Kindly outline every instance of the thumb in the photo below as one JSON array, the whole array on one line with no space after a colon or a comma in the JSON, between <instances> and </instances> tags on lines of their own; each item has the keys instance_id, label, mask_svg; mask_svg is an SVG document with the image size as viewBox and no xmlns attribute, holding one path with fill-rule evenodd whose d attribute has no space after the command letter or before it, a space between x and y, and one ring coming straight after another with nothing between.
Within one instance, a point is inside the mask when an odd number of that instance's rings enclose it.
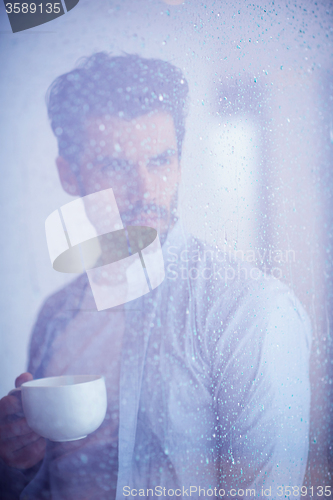
<instances>
[{"instance_id":1,"label":"thumb","mask_svg":"<svg viewBox=\"0 0 333 500\"><path fill-rule=\"evenodd\" d=\"M16 388L20 387L23 383L28 381L33 380L33 377L31 373L27 372L25 372L18 376L15 381L15 386Z\"/></svg>"}]
</instances>

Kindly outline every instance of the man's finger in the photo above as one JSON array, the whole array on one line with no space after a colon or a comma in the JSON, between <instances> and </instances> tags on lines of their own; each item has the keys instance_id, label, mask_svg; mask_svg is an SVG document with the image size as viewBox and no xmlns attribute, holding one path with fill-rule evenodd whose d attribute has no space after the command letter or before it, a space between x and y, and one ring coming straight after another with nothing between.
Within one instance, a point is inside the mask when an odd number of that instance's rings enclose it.
<instances>
[{"instance_id":1,"label":"man's finger","mask_svg":"<svg viewBox=\"0 0 333 500\"><path fill-rule=\"evenodd\" d=\"M27 372L25 372L18 376L15 381L15 386L16 388L20 387L23 383L28 381L33 380L33 377L31 373Z\"/></svg>"},{"instance_id":2,"label":"man's finger","mask_svg":"<svg viewBox=\"0 0 333 500\"><path fill-rule=\"evenodd\" d=\"M8 458L6 462L9 466L21 469L26 469L31 467L38 463L41 459L42 460L45 454L46 444L46 440L41 437L39 439L13 453L9 459Z\"/></svg>"},{"instance_id":3,"label":"man's finger","mask_svg":"<svg viewBox=\"0 0 333 500\"><path fill-rule=\"evenodd\" d=\"M15 421L8 423L2 424L0 427L0 441L5 441L5 440L29 434L33 431L28 425L25 418L22 418Z\"/></svg>"},{"instance_id":4,"label":"man's finger","mask_svg":"<svg viewBox=\"0 0 333 500\"><path fill-rule=\"evenodd\" d=\"M9 456L9 455L17 452L21 449L32 444L41 438L41 436L37 434L33 431L28 434L9 439L3 442L1 450L2 454Z\"/></svg>"},{"instance_id":5,"label":"man's finger","mask_svg":"<svg viewBox=\"0 0 333 500\"><path fill-rule=\"evenodd\" d=\"M0 404L0 422L4 421L6 420L8 416L16 414L22 415L23 411L21 402L20 398L16 397L17 396L9 395L11 396L6 396L1 399Z\"/></svg>"}]
</instances>

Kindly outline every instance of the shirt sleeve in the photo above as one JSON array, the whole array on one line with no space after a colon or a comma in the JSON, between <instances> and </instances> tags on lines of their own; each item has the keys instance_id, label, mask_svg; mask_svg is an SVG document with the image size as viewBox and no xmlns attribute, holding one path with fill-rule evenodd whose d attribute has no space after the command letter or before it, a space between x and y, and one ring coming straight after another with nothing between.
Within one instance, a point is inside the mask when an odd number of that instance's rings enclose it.
<instances>
[{"instance_id":1,"label":"shirt sleeve","mask_svg":"<svg viewBox=\"0 0 333 500\"><path fill-rule=\"evenodd\" d=\"M219 426L219 484L225 491L225 497L238 498L253 496L265 498L285 498L285 487L290 487L292 498L299 498L306 468L308 448L310 397L309 368L309 357L311 342L311 332L309 320L296 298L285 286L273 282L248 292L235 311L231 314L216 345L213 370L215 381L214 390Z\"/></svg>"}]
</instances>

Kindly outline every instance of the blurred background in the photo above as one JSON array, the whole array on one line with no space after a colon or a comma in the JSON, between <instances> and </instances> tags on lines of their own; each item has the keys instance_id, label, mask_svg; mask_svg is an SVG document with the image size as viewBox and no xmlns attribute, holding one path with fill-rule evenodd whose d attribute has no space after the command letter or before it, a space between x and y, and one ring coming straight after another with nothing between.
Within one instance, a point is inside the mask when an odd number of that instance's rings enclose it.
<instances>
[{"instance_id":1,"label":"blurred background","mask_svg":"<svg viewBox=\"0 0 333 500\"><path fill-rule=\"evenodd\" d=\"M55 166L57 147L48 122L44 95L52 81L60 74L71 70L79 58L101 50L111 51L115 55L126 52L165 59L181 68L190 85L187 131L182 159L183 185L180 193L179 208L187 228L201 238L254 264L290 285L308 312L313 326L313 346L311 358L312 400L310 450L305 485L331 485L333 470L333 379L332 348L333 297L332 274L333 171L332 167L333 135L333 92L332 65L333 7L330 1L243 2L158 0L81 0L73 10L51 22L23 32L12 34L3 3L0 4L1 79L0 84L1 118L1 217L2 225L1 266L1 309L0 398L13 387L15 376L25 371L30 333L40 307L47 296L71 280L74 276L57 273L51 267L46 244L44 222L50 213L73 198L62 191Z\"/></svg>"}]
</instances>

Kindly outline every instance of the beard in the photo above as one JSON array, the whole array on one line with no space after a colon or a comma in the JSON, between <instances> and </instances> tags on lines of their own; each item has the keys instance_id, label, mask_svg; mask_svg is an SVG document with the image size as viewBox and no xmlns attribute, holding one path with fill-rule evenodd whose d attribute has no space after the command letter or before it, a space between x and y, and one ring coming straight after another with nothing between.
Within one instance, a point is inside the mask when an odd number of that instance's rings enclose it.
<instances>
[{"instance_id":1,"label":"beard","mask_svg":"<svg viewBox=\"0 0 333 500\"><path fill-rule=\"evenodd\" d=\"M162 245L166 239L168 234L178 219L177 213L178 197L178 188L172 198L169 207L163 205L159 205L155 203L146 203L141 200L137 201L131 209L119 212L124 226L129 226L136 225L152 227L157 230Z\"/></svg>"}]
</instances>

